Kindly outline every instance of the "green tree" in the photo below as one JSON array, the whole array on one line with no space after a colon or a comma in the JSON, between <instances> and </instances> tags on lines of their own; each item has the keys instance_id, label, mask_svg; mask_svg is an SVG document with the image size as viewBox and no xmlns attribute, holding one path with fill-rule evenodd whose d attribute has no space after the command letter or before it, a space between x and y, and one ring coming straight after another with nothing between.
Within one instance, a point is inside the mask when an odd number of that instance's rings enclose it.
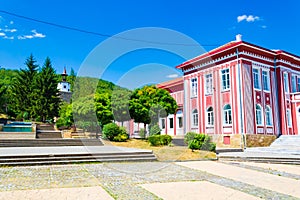
<instances>
[{"instance_id":1,"label":"green tree","mask_svg":"<svg viewBox=\"0 0 300 200\"><path fill-rule=\"evenodd\" d=\"M47 57L43 66L40 72L37 76L36 81L36 85L34 94L37 95L34 99L33 105L32 110L33 108L33 116L39 121L41 121L52 120L53 118L58 116L61 99L60 99L57 87L58 81L55 70L52 66L51 61L49 57Z\"/></svg>"},{"instance_id":2,"label":"green tree","mask_svg":"<svg viewBox=\"0 0 300 200\"><path fill-rule=\"evenodd\" d=\"M24 117L22 116L30 115L27 117L31 118L34 113L33 114L33 109L32 109L34 101L36 100L37 94L35 94L36 90L35 91L36 83L36 79L38 66L32 54L26 60L25 64L26 68L19 71L16 77L13 82L12 87L12 94L13 108L16 113L22 118Z\"/></svg>"},{"instance_id":3,"label":"green tree","mask_svg":"<svg viewBox=\"0 0 300 200\"><path fill-rule=\"evenodd\" d=\"M70 83L71 87L71 91L72 93L74 89L74 85L76 80L76 74L73 68L71 68L71 70L70 74L67 78L67 81Z\"/></svg>"},{"instance_id":4,"label":"green tree","mask_svg":"<svg viewBox=\"0 0 300 200\"><path fill-rule=\"evenodd\" d=\"M5 98L4 96L6 92L6 88L7 89L3 83L0 83L0 112L3 113L5 112Z\"/></svg>"},{"instance_id":5,"label":"green tree","mask_svg":"<svg viewBox=\"0 0 300 200\"><path fill-rule=\"evenodd\" d=\"M61 105L59 112L59 118L56 123L56 125L58 128L63 127L70 127L74 124L73 113L72 104L68 104L67 102L63 102Z\"/></svg>"},{"instance_id":6,"label":"green tree","mask_svg":"<svg viewBox=\"0 0 300 200\"><path fill-rule=\"evenodd\" d=\"M129 111L129 103L132 92L130 90L122 89L115 89L114 91L113 89L111 100L111 105L114 119L119 122L122 122L122 127L124 121L127 121L131 119Z\"/></svg>"},{"instance_id":7,"label":"green tree","mask_svg":"<svg viewBox=\"0 0 300 200\"><path fill-rule=\"evenodd\" d=\"M143 88L139 88L133 91L130 102L129 107L130 115L136 122L140 123L144 123L146 128L146 124L157 124L159 117L165 117L169 114L174 114L177 108L177 104L173 97L169 93L167 90L161 89L154 86L144 86Z\"/></svg>"},{"instance_id":8,"label":"green tree","mask_svg":"<svg viewBox=\"0 0 300 200\"><path fill-rule=\"evenodd\" d=\"M95 102L95 106L97 118L102 129L104 125L109 123L112 122L113 118L113 115L111 105L111 94L109 93L96 93L94 98Z\"/></svg>"}]
</instances>

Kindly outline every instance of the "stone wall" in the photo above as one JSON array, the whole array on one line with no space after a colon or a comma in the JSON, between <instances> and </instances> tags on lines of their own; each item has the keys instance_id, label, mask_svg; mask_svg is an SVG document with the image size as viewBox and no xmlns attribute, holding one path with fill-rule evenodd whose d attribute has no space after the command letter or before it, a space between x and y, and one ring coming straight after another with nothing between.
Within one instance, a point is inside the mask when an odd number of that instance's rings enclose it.
<instances>
[{"instance_id":1,"label":"stone wall","mask_svg":"<svg viewBox=\"0 0 300 200\"><path fill-rule=\"evenodd\" d=\"M216 143L217 148L242 148L244 147L242 139L242 135L240 134L211 134L212 141Z\"/></svg>"},{"instance_id":2,"label":"stone wall","mask_svg":"<svg viewBox=\"0 0 300 200\"><path fill-rule=\"evenodd\" d=\"M252 134L247 134L246 137L246 146L249 147L261 147L270 146L274 141L277 137L274 135L268 135Z\"/></svg>"}]
</instances>

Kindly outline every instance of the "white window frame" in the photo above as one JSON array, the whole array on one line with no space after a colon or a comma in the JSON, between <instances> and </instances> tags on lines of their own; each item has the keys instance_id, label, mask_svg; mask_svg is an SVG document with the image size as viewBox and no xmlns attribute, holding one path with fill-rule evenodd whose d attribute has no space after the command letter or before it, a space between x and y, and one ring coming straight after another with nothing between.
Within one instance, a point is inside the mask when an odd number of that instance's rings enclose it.
<instances>
[{"instance_id":1,"label":"white window frame","mask_svg":"<svg viewBox=\"0 0 300 200\"><path fill-rule=\"evenodd\" d=\"M256 121L256 125L261 126L263 125L263 110L261 105L260 104L256 104L255 109Z\"/></svg>"},{"instance_id":2,"label":"white window frame","mask_svg":"<svg viewBox=\"0 0 300 200\"><path fill-rule=\"evenodd\" d=\"M205 94L208 95L213 93L213 82L212 73L208 74L206 74L205 77Z\"/></svg>"},{"instance_id":3,"label":"white window frame","mask_svg":"<svg viewBox=\"0 0 300 200\"><path fill-rule=\"evenodd\" d=\"M262 73L263 90L266 91L270 91L270 76L269 71L265 70L263 70Z\"/></svg>"},{"instance_id":4,"label":"white window frame","mask_svg":"<svg viewBox=\"0 0 300 200\"><path fill-rule=\"evenodd\" d=\"M261 89L261 82L260 69L258 68L254 68L252 69L253 81L253 85L254 89L259 90ZM257 74L256 72L257 70Z\"/></svg>"},{"instance_id":5,"label":"white window frame","mask_svg":"<svg viewBox=\"0 0 300 200\"><path fill-rule=\"evenodd\" d=\"M207 108L206 111L206 118L207 116L206 121L206 125L209 126L213 126L214 124L214 119L213 106L212 108L211 106Z\"/></svg>"},{"instance_id":6,"label":"white window frame","mask_svg":"<svg viewBox=\"0 0 300 200\"><path fill-rule=\"evenodd\" d=\"M287 124L290 129L292 126L291 112L291 110L290 109L286 109L286 110Z\"/></svg>"},{"instance_id":7,"label":"white window frame","mask_svg":"<svg viewBox=\"0 0 300 200\"><path fill-rule=\"evenodd\" d=\"M225 106L224 104L223 111L223 125L231 125L232 123L232 109L230 104L226 104ZM225 108L228 106L229 106L229 108Z\"/></svg>"},{"instance_id":8,"label":"white window frame","mask_svg":"<svg viewBox=\"0 0 300 200\"><path fill-rule=\"evenodd\" d=\"M228 68L224 69L222 69L221 72L221 85L222 91L226 91L230 90L230 69Z\"/></svg>"},{"instance_id":9,"label":"white window frame","mask_svg":"<svg viewBox=\"0 0 300 200\"><path fill-rule=\"evenodd\" d=\"M194 77L196 78L192 78L191 81L191 87L190 85L191 91L191 97L196 97L198 92L198 78Z\"/></svg>"},{"instance_id":10,"label":"white window frame","mask_svg":"<svg viewBox=\"0 0 300 200\"><path fill-rule=\"evenodd\" d=\"M192 112L192 122L191 120L192 126L193 128L198 127L198 110L196 109L195 108Z\"/></svg>"},{"instance_id":11,"label":"white window frame","mask_svg":"<svg viewBox=\"0 0 300 200\"><path fill-rule=\"evenodd\" d=\"M267 105L265 109L266 123L267 126L272 126L273 124L273 120L272 111L271 107Z\"/></svg>"},{"instance_id":12,"label":"white window frame","mask_svg":"<svg viewBox=\"0 0 300 200\"><path fill-rule=\"evenodd\" d=\"M288 73L286 72L283 73L283 77L284 81L283 79L284 85L284 87L285 93L289 93L289 84Z\"/></svg>"}]
</instances>

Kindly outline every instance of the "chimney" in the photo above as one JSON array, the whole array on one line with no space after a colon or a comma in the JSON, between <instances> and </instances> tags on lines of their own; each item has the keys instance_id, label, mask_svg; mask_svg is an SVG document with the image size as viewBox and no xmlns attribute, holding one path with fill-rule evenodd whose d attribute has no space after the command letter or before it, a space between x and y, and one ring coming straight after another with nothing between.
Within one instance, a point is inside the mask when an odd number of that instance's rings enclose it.
<instances>
[{"instance_id":1,"label":"chimney","mask_svg":"<svg viewBox=\"0 0 300 200\"><path fill-rule=\"evenodd\" d=\"M236 42L238 42L242 41L242 35L241 34L237 34L236 37Z\"/></svg>"}]
</instances>

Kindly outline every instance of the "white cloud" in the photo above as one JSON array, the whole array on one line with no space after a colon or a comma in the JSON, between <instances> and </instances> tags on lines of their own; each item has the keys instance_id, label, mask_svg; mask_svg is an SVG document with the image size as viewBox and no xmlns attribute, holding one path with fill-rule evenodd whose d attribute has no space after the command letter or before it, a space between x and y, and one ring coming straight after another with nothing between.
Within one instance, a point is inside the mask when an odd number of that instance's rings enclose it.
<instances>
[{"instance_id":1,"label":"white cloud","mask_svg":"<svg viewBox=\"0 0 300 200\"><path fill-rule=\"evenodd\" d=\"M244 21L245 20L248 22L253 22L261 19L259 18L261 17L250 15L246 16L248 15L241 15L237 17L237 21L240 22Z\"/></svg>"},{"instance_id":2,"label":"white cloud","mask_svg":"<svg viewBox=\"0 0 300 200\"><path fill-rule=\"evenodd\" d=\"M10 21L11 26L13 23L14 25L14 21Z\"/></svg>"},{"instance_id":3,"label":"white cloud","mask_svg":"<svg viewBox=\"0 0 300 200\"><path fill-rule=\"evenodd\" d=\"M47 36L41 33L37 33L37 31L35 30L30 31L35 34L33 36L37 38L44 38Z\"/></svg>"},{"instance_id":4,"label":"white cloud","mask_svg":"<svg viewBox=\"0 0 300 200\"><path fill-rule=\"evenodd\" d=\"M1 32L0 33L0 37L5 37L7 35L5 33Z\"/></svg>"},{"instance_id":5,"label":"white cloud","mask_svg":"<svg viewBox=\"0 0 300 200\"><path fill-rule=\"evenodd\" d=\"M17 32L17 29L4 29L3 31L12 33Z\"/></svg>"},{"instance_id":6,"label":"white cloud","mask_svg":"<svg viewBox=\"0 0 300 200\"><path fill-rule=\"evenodd\" d=\"M261 28L266 29L267 27L268 26L265 25L261 26Z\"/></svg>"},{"instance_id":7,"label":"white cloud","mask_svg":"<svg viewBox=\"0 0 300 200\"><path fill-rule=\"evenodd\" d=\"M18 36L17 38L20 40L27 39L40 38L44 38L47 36L41 33L39 33L35 30L30 31L33 33L30 35L26 35Z\"/></svg>"},{"instance_id":8,"label":"white cloud","mask_svg":"<svg viewBox=\"0 0 300 200\"><path fill-rule=\"evenodd\" d=\"M4 35L4 39L6 39L13 40L14 38L14 36L9 36L11 37L5 36Z\"/></svg>"},{"instance_id":9,"label":"white cloud","mask_svg":"<svg viewBox=\"0 0 300 200\"><path fill-rule=\"evenodd\" d=\"M168 77L166 78L176 78L180 75L176 74L171 74L166 76Z\"/></svg>"}]
</instances>

